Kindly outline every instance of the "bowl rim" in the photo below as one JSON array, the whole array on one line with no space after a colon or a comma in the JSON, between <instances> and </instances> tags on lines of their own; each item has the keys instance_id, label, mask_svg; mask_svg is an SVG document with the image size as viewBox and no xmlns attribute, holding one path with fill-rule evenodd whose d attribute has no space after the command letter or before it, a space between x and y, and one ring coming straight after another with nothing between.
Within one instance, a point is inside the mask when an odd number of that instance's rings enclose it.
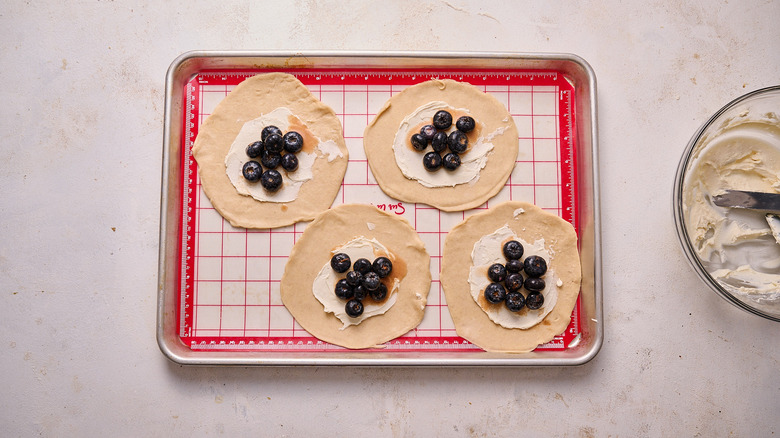
<instances>
[{"instance_id":1,"label":"bowl rim","mask_svg":"<svg viewBox=\"0 0 780 438\"><path fill-rule=\"evenodd\" d=\"M704 132L722 115L741 103L756 96L774 92L780 92L780 85L775 85L754 90L731 100L712 115L697 129L684 150L676 171L674 182L672 199L673 203L673 215L678 238L684 253L697 275L714 291L722 298L739 308L753 314L773 321L780 322L780 315L772 315L751 306L738 299L722 287L707 271L695 251L685 225L682 201L683 183L693 150L699 142Z\"/></svg>"}]
</instances>

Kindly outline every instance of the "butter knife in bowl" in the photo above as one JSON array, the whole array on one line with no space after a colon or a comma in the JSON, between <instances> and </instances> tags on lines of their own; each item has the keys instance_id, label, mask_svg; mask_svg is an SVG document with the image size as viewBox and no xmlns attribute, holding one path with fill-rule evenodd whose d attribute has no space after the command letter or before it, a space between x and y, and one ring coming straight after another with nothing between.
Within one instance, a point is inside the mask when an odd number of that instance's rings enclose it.
<instances>
[{"instance_id":1,"label":"butter knife in bowl","mask_svg":"<svg viewBox=\"0 0 780 438\"><path fill-rule=\"evenodd\" d=\"M741 208L755 210L770 213L780 213L780 194L748 191L732 190L727 190L723 193L712 197L713 203L718 206L733 208Z\"/></svg>"},{"instance_id":2,"label":"butter knife in bowl","mask_svg":"<svg viewBox=\"0 0 780 438\"><path fill-rule=\"evenodd\" d=\"M766 213L765 217L774 238L780 245L780 215L780 194L759 192L732 190L727 190L724 194L717 195L712 198L714 204L723 207L748 209Z\"/></svg>"}]
</instances>

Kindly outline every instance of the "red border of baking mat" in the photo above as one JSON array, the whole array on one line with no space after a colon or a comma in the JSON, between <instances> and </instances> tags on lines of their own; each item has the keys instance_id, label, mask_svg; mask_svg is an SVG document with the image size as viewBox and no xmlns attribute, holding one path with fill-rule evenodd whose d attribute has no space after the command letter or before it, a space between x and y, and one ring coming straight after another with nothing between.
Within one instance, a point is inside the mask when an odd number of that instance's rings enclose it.
<instances>
[{"instance_id":1,"label":"red border of baking mat","mask_svg":"<svg viewBox=\"0 0 780 438\"><path fill-rule=\"evenodd\" d=\"M197 178L197 165L190 155L190 149L197 135L201 113L201 87L225 86L225 92L248 77L270 71L280 71L293 74L307 86L381 87L396 86L399 92L403 87L435 78L443 79L448 78L470 83L478 87L488 88L518 86L542 87L553 86L558 90L557 127L558 131L560 187L559 194L559 214L579 231L579 212L576 193L576 153L574 87L563 75L555 71L524 70L442 69L381 69L329 68L325 69L295 69L202 71L187 84L185 92L182 150L182 233L179 237L180 258L177 303L177 333L185 344L195 350L291 352L312 352L341 351L345 349L321 341L309 335L285 336L264 336L192 336L194 307L194 279L193 263L197 256L193 240L197 232L196 217L200 187ZM416 330L387 343L381 352L405 352L482 351L459 336L421 336ZM564 351L581 332L579 298L566 332L537 349ZM426 205L383 204L386 209L401 208L432 209ZM439 305L440 311L446 311L446 305ZM432 258L432 268L439 265ZM293 236L302 232L292 229ZM487 208L489 203L475 210ZM298 326L299 333L306 333Z\"/></svg>"}]
</instances>

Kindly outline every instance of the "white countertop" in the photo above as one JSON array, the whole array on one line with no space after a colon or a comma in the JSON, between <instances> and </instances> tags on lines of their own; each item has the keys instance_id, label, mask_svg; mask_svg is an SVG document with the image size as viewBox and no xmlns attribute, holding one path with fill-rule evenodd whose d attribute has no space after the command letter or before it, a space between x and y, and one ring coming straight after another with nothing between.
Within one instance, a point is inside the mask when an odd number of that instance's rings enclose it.
<instances>
[{"instance_id":1,"label":"white countertop","mask_svg":"<svg viewBox=\"0 0 780 438\"><path fill-rule=\"evenodd\" d=\"M708 290L688 265L677 242L671 211L672 179L683 149L695 129L723 104L748 91L780 83L780 2L592 2L588 5L554 2L447 0L422 2L197 2L190 5L135 1L56 2L6 2L0 12L0 170L0 294L2 411L0 421L6 436L241 436L253 431L274 436L316 436L328 432L372 431L369 436L407 437L416 436L772 436L780 433L779 325L736 309ZM598 86L605 340L601 351L589 364L568 368L369 369L353 368L198 368L175 366L162 355L155 340L161 155L166 68L181 52L203 50L402 50L563 52L581 55L595 70Z\"/></svg>"}]
</instances>

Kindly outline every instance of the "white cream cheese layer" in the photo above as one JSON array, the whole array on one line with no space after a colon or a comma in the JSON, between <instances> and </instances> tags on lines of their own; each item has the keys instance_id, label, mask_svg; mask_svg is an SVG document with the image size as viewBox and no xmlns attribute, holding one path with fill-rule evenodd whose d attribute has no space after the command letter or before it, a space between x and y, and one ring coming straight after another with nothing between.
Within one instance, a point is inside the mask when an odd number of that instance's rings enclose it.
<instances>
[{"instance_id":1,"label":"white cream cheese layer","mask_svg":"<svg viewBox=\"0 0 780 438\"><path fill-rule=\"evenodd\" d=\"M331 268L329 260L321 269L314 281L312 288L315 298L323 305L326 312L334 314L343 324L342 330L350 326L359 324L367 318L385 313L396 303L399 280L395 278L392 287L388 287L388 297L383 303L376 303L369 297L363 300L364 310L363 314L355 318L348 316L345 310L346 301L339 298L335 295L335 285L340 279L344 278L346 274L338 274ZM394 261L394 256L380 243L376 240L359 236L332 251L332 255L339 253L346 253L353 263L360 258L365 258L371 261L380 256L386 256Z\"/></svg>"},{"instance_id":2,"label":"white cream cheese layer","mask_svg":"<svg viewBox=\"0 0 780 438\"><path fill-rule=\"evenodd\" d=\"M502 127L491 133L479 137L475 143L469 145L469 150L464 154L460 156L461 164L456 170L450 171L443 169L433 172L426 170L422 163L424 153L430 151L430 148L424 152L417 151L409 146L410 137L416 133L415 129L422 124L431 124L433 115L440 110L446 110L468 114L469 110L460 108L456 109L441 101L433 101L418 108L403 120L395 137L393 147L396 163L403 174L407 178L416 180L425 187L450 187L460 184L473 183L478 180L481 169L485 167L488 159L488 154L494 147L491 140L504 132L506 128ZM448 134L456 129L454 121L452 126L446 131Z\"/></svg>"},{"instance_id":3,"label":"white cream cheese layer","mask_svg":"<svg viewBox=\"0 0 780 438\"><path fill-rule=\"evenodd\" d=\"M723 124L716 132L703 138L693 155L691 167L683 191L683 205L688 234L697 253L708 271L725 289L759 303L780 302L780 249L762 212L719 207L712 204L712 197L730 189L780 193L780 121L774 113L754 115L745 112Z\"/></svg>"},{"instance_id":4,"label":"white cream cheese layer","mask_svg":"<svg viewBox=\"0 0 780 438\"><path fill-rule=\"evenodd\" d=\"M516 236L507 224L494 232L483 237L476 242L471 253L472 263L468 279L472 297L479 305L480 297L491 282L487 275L487 270L491 264L498 263L505 264L506 260L502 252L503 244L509 240L516 240L524 246L524 258L535 254L542 257L547 261L549 267L554 255L550 248L546 248L544 240L540 239L531 244ZM503 303L488 306L487 310L483 309L493 322L507 328L528 329L541 322L553 309L557 301L559 287L563 284L552 269L548 269L543 277L546 285L545 289L541 292L544 297L544 304L540 309L532 310L525 307L518 312L510 312ZM522 292L526 297L529 292L522 288Z\"/></svg>"},{"instance_id":5,"label":"white cream cheese layer","mask_svg":"<svg viewBox=\"0 0 780 438\"><path fill-rule=\"evenodd\" d=\"M303 151L296 153L299 163L298 168L292 172L288 172L281 168L277 168L283 179L282 187L277 192L270 192L264 189L259 182L249 182L243 177L242 172L243 165L248 161L253 160L260 161L260 156L254 159L247 157L246 150L248 145L261 139L261 130L267 126L274 125L284 132L288 131L290 117L295 117L287 107L280 107L268 113L245 123L233 142L225 159L226 173L237 192L243 195L250 196L259 201L272 202L290 202L295 200L302 184L313 178L312 167L317 157L316 153L307 153ZM324 142L317 138L318 145L315 150L322 156L326 156L329 162L343 155L334 141L330 140Z\"/></svg>"}]
</instances>

